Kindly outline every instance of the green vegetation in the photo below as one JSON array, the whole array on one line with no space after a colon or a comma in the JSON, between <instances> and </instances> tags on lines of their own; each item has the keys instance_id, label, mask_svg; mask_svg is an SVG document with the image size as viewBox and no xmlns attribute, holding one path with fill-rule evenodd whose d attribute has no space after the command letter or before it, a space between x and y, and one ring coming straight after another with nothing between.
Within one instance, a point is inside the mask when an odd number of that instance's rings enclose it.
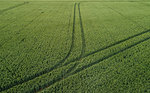
<instances>
[{"instance_id":1,"label":"green vegetation","mask_svg":"<svg viewBox=\"0 0 150 93\"><path fill-rule=\"evenodd\" d=\"M85 1L81 0L76 1L74 0L69 1L61 0L57 1L48 0L50 1L43 0L39 1L31 0L20 0L22 1L15 0L11 1L7 0L1 0L0 3L0 92L5 93L32 93L36 92L47 93L78 93L82 92L95 93L106 93L110 92L117 93L127 92L136 93L150 93L150 81L149 83L150 75L150 24L150 2L147 0L100 0L96 1L88 0Z\"/></svg>"}]
</instances>

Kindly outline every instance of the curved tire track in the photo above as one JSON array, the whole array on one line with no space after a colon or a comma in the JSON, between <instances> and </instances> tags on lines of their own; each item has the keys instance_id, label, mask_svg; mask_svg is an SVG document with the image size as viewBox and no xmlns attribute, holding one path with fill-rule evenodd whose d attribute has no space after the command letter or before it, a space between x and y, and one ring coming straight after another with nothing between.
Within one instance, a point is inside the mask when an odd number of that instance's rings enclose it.
<instances>
[{"instance_id":1,"label":"curved tire track","mask_svg":"<svg viewBox=\"0 0 150 93\"><path fill-rule=\"evenodd\" d=\"M22 6L29 3L30 2L23 2L25 3L18 4L14 6L9 7L0 11L0 15L5 12L9 10L11 10L18 7Z\"/></svg>"},{"instance_id":2,"label":"curved tire track","mask_svg":"<svg viewBox=\"0 0 150 93\"><path fill-rule=\"evenodd\" d=\"M65 66L75 61L79 60L84 57L84 55L86 47L85 38L83 26L82 22L82 18L80 8L80 3L78 3L78 9L80 22L81 35L82 41L82 47L80 56L70 61L66 62L63 66Z\"/></svg>"},{"instance_id":3,"label":"curved tire track","mask_svg":"<svg viewBox=\"0 0 150 93\"><path fill-rule=\"evenodd\" d=\"M68 70L64 75L66 76L63 76L62 74L56 78L55 78L51 81L46 83L43 89L45 89L55 84L56 83L61 81L65 79L78 73L86 69L88 69L88 68L93 66L107 59L120 53L125 51L126 50L127 50L145 41L150 40L150 37L146 38L133 44L118 51L111 54L96 61L84 66L80 68L79 68L72 73L70 73L72 69L76 67L76 64L75 64L69 69ZM33 91L36 93L40 90L35 90L37 91Z\"/></svg>"},{"instance_id":4,"label":"curved tire track","mask_svg":"<svg viewBox=\"0 0 150 93\"><path fill-rule=\"evenodd\" d=\"M83 70L88 68L100 62L113 56L130 48L147 40L150 39L150 36L149 38L145 38L145 39L134 44L123 49L119 51L114 53L107 56L92 63L82 67L83 68L80 68L76 70L75 69L75 73L74 71L73 73L69 75L64 77L65 78L66 78L77 73L82 71ZM95 51L90 53L90 54L84 56L82 57L86 57L88 56L96 53L111 47L121 43L137 36L141 35L145 33L150 32L150 30L146 30L146 31L136 34L127 38L122 40L110 45ZM56 66L55 68L51 68L51 70L47 71L43 70L45 71L41 72L40 73L35 75L36 76L30 77L30 79L31 80L42 75L47 73L55 69L56 69L57 65ZM61 79L62 81L62 74L61 76L48 83L49 86L54 84L55 83L60 81ZM69 71L73 71L71 70L76 67L76 63L72 68L67 71L67 74L71 72ZM66 57L66 60L69 56L70 54L70 51L67 55L61 62L62 63L65 59ZM74 27L75 23L75 11L74 12L74 19L73 26L75 29L75 25ZM30 80L24 80L26 81L22 82L21 82L18 84L17 85L21 84L28 81ZM73 61L73 62L78 60L80 59L76 59L74 60ZM72 40L74 37L75 36L72 36ZM74 6L74 7L76 6L76 2ZM68 50L71 51L73 49ZM8 88L4 90L10 89ZM67 63L65 66L68 65ZM70 46L73 47L73 45ZM75 10L75 8L73 9ZM70 62L72 62L71 60ZM16 86L15 84L14 86ZM48 87L47 85L46 87ZM3 89L2 91L4 91ZM73 30L74 32L74 29Z\"/></svg>"},{"instance_id":5,"label":"curved tire track","mask_svg":"<svg viewBox=\"0 0 150 93\"><path fill-rule=\"evenodd\" d=\"M149 33L150 31L150 29L146 30L137 34L133 35L129 37L116 42L107 46L94 51L89 53L89 54L84 55L82 58L84 58L99 52L105 50L109 48L120 44L126 41L134 38L144 34L147 33ZM64 65L65 66L70 64L70 62L74 62L79 60L80 59L75 59L71 61Z\"/></svg>"},{"instance_id":6,"label":"curved tire track","mask_svg":"<svg viewBox=\"0 0 150 93\"><path fill-rule=\"evenodd\" d=\"M83 67L78 69L74 72L71 74L75 74L82 71L83 70L88 68L101 62L102 61L106 60L107 59L120 53L135 46L141 43L150 39L150 37L148 37L144 39L133 44L118 51L111 54L96 61L84 66Z\"/></svg>"},{"instance_id":7,"label":"curved tire track","mask_svg":"<svg viewBox=\"0 0 150 93\"><path fill-rule=\"evenodd\" d=\"M57 68L59 67L57 66L60 66L69 56L70 55L74 45L74 39L75 25L75 17L76 3L74 5L74 10L73 23L72 39L71 46L69 51L65 58L64 58L59 62L57 62L59 63L55 65L51 68L46 69L41 72L37 73L36 74L23 79L24 80L17 81L13 81L15 82L7 86L2 87L4 88L0 87L0 92L7 90L13 87L21 84L29 81L36 78L37 77L38 77L44 74L48 73ZM34 21L33 19L30 23ZM27 27L29 25L28 23Z\"/></svg>"},{"instance_id":8,"label":"curved tire track","mask_svg":"<svg viewBox=\"0 0 150 93\"><path fill-rule=\"evenodd\" d=\"M150 37L149 37L147 38L146 38L129 46L122 49L116 52L109 54L109 55L98 60L89 64L77 69L73 72L72 72L76 67L79 63L75 63L71 68L66 71L68 72L63 73L56 78L55 78L51 81L45 84L46 86L45 85L43 89L42 87L42 90L54 84L63 80L68 77L80 72L84 70L89 68L90 67L99 63L102 61L103 61L122 52L135 46L138 44L139 44L145 41L150 39ZM86 46L85 42L84 33L82 22L81 14L80 9L80 3L78 3L78 7L80 22L81 33L82 41L82 48L80 57L76 58L75 60L71 61L68 62L64 65L62 66L66 66L66 65L71 64L71 63L81 59L82 58L86 57L101 51L107 49L111 47L119 44L135 37L142 35L142 34L150 32L150 30L147 30L143 32L136 34L127 38L114 43L110 45L100 49L92 52L84 56L83 53L84 55L85 50L85 46ZM34 92L36 92L40 91L38 90L36 91Z\"/></svg>"}]
</instances>

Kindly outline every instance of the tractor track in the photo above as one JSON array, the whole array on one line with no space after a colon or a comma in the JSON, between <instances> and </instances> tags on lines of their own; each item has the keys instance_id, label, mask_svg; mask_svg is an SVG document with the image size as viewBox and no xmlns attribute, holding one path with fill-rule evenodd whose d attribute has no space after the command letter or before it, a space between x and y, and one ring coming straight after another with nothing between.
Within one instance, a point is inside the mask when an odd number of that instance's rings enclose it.
<instances>
[{"instance_id":1,"label":"tractor track","mask_svg":"<svg viewBox=\"0 0 150 93\"><path fill-rule=\"evenodd\" d=\"M133 23L139 26L140 27L144 28L142 29L148 29L146 28L145 27L141 25L137 22L127 17L121 13L121 12L114 9L106 5L108 9L109 8L110 9L121 16Z\"/></svg>"},{"instance_id":2,"label":"tractor track","mask_svg":"<svg viewBox=\"0 0 150 93\"><path fill-rule=\"evenodd\" d=\"M108 55L108 56L102 58L96 61L82 67L77 69L74 71L73 71L77 66L79 63L79 62L74 64L71 68L66 71L68 72L63 73L59 76L57 77L59 78L56 78L48 83L46 85L44 89L47 88L52 85L56 83L57 82L64 80L64 79L77 73L82 71L83 70L88 68L94 65L99 63L100 62L109 58L122 52L128 49L134 47L132 46L136 46L136 45L141 43L149 39L150 39L150 37L146 38L145 39L140 41L133 44L118 51ZM86 57L101 51L109 48L116 45L128 40L137 36L139 36L145 33L150 32L150 30L146 30L146 31L136 34L127 38L122 40L110 45L96 51L90 53L84 56L83 57L84 51L82 55L82 52L81 53L82 57L81 55L80 57L75 59L74 62L81 59L81 58ZM82 35L84 35L82 23L80 8L80 3L78 3L78 7L80 22L81 31ZM84 41L84 36L82 36L82 50L83 52L83 50L85 47L83 43L84 42L83 39ZM65 66L72 63L72 62L69 61L66 65L63 66ZM35 92L35 93L39 91L40 90L36 91Z\"/></svg>"},{"instance_id":3,"label":"tractor track","mask_svg":"<svg viewBox=\"0 0 150 93\"><path fill-rule=\"evenodd\" d=\"M3 88L0 87L0 92L7 90L13 87L21 84L29 81L34 79L35 78L47 73L48 73L57 68L59 67L57 66L60 66L69 56L70 55L74 45L74 39L75 25L75 17L76 3L74 5L74 10L73 23L72 37L72 40L70 49L68 53L65 58L64 58L59 62L57 62L59 63L55 65L51 68L46 69L41 72L37 73L36 74L23 79L22 81L14 81L16 82L11 84L7 86L6 86ZM33 21L34 20L30 21L33 22Z\"/></svg>"},{"instance_id":4,"label":"tractor track","mask_svg":"<svg viewBox=\"0 0 150 93\"><path fill-rule=\"evenodd\" d=\"M76 64L69 69L65 74L65 76L63 76L63 78L67 78L71 76L88 68L96 64L100 63L100 62L109 58L120 53L137 45L145 41L150 39L150 37L146 38L129 46L122 49L121 50L111 54L107 56L96 61L84 66L83 67L76 70L72 73L71 74L67 74L69 73L78 65ZM18 85L29 81L33 79L49 72L53 70L58 68L58 66L64 62L69 56L71 53L73 47L74 41L75 24L75 18L76 2L74 5L74 10L73 25L72 38L72 42L71 47L66 57L60 61L61 62L55 65L55 66L50 69L47 69L41 72L36 74L36 75L30 77L26 80L22 81L17 84L9 86L7 87L9 88L1 89L0 87L0 92L8 89ZM81 16L80 9L80 4L78 4L79 13L80 21L80 25L82 33L82 47L81 58L83 58L91 55L101 51L107 49L111 47L119 44L135 37L142 35L142 34L150 32L150 29L134 35L127 38L119 41L103 48L99 49L88 54L83 56L85 49L85 42L84 35ZM46 84L47 86L45 87L48 87L56 83L57 82L61 81L62 79L62 75L61 75L59 76L57 77L59 78L55 78L55 79L51 81ZM65 66L72 63L73 62L77 61L78 60L80 59L78 58L74 59L76 60L69 61L69 63L62 66ZM38 92L37 90L36 92Z\"/></svg>"},{"instance_id":5,"label":"tractor track","mask_svg":"<svg viewBox=\"0 0 150 93\"><path fill-rule=\"evenodd\" d=\"M78 69L71 74L75 74L82 71L83 70L88 68L96 64L100 63L100 62L105 60L120 53L133 47L141 43L150 39L150 37L148 37L144 39L133 44L118 51L113 53L98 60L87 65L83 66L83 67Z\"/></svg>"},{"instance_id":6,"label":"tractor track","mask_svg":"<svg viewBox=\"0 0 150 93\"><path fill-rule=\"evenodd\" d=\"M84 30L83 27L81 14L80 7L80 3L78 3L78 9L80 21L81 34L82 40L82 47L81 54L79 58L79 59L82 58L85 52L86 45L85 40Z\"/></svg>"},{"instance_id":7,"label":"tractor track","mask_svg":"<svg viewBox=\"0 0 150 93\"><path fill-rule=\"evenodd\" d=\"M45 84L46 86L43 87L45 88L40 89L40 91L47 88L52 85L63 80L68 77L80 72L88 68L101 62L102 61L103 61L122 52L135 46L145 41L150 39L150 37L149 37L147 38L146 38L133 44L118 51L110 54L109 55L102 58L96 61L82 67L77 69L74 71L73 71L77 66L79 63L79 62L74 64L71 68L66 71L68 72L63 73L56 78L51 81L50 82ZM81 33L82 41L82 46L81 55L75 59L71 61L68 62L64 65L62 66L66 66L85 57L92 55L96 53L104 50L119 44L124 42L135 37L142 35L142 34L150 32L150 29L134 35L127 38L114 43L110 45L105 47L92 52L86 55L84 55L85 48L86 44L85 43L84 32L82 23L82 19L80 9L80 3L78 3L78 7L80 22ZM35 93L39 91L39 90L33 92L35 92Z\"/></svg>"},{"instance_id":8,"label":"tractor track","mask_svg":"<svg viewBox=\"0 0 150 93\"><path fill-rule=\"evenodd\" d=\"M6 24L6 25L1 27L0 30L0 31L5 28L14 23L15 22L17 21L15 20L13 21L8 24ZM31 11L27 13L24 13L26 14L19 16L22 17L23 17L29 14ZM35 8L32 12L36 10Z\"/></svg>"},{"instance_id":9,"label":"tractor track","mask_svg":"<svg viewBox=\"0 0 150 93\"><path fill-rule=\"evenodd\" d=\"M80 8L80 3L78 3L78 9L79 15L80 25L81 33L82 43L82 47L80 56L76 58L71 60L71 61L66 62L63 66L65 66L75 61L82 59L84 56L85 51L86 47L85 38L83 26L82 22L82 18Z\"/></svg>"},{"instance_id":10,"label":"tractor track","mask_svg":"<svg viewBox=\"0 0 150 93\"><path fill-rule=\"evenodd\" d=\"M146 33L149 33L150 31L150 29L146 30L137 34L135 34L129 37L116 42L107 46L94 51L89 53L89 54L84 55L82 58L84 58L99 52L105 50L109 48L120 44L126 41L131 39L142 35ZM77 58L75 59L74 59L68 62L63 66L65 66L70 64L70 62L74 62L80 60Z\"/></svg>"},{"instance_id":11,"label":"tractor track","mask_svg":"<svg viewBox=\"0 0 150 93\"><path fill-rule=\"evenodd\" d=\"M75 70L74 72L70 73L77 65L78 64L74 64L70 69L67 69L69 70L65 72L67 73L59 75L58 77L53 79L52 81L48 82L44 85L47 85L45 86L44 87L42 90L47 88L55 84L56 83L61 81L74 75L80 72L93 66L111 57L116 55L129 49L145 41L150 40L150 37L148 37L131 45L120 50L109 55L99 59L99 60L93 62L89 64ZM33 92L36 93L40 91L38 90L36 91Z\"/></svg>"},{"instance_id":12,"label":"tractor track","mask_svg":"<svg viewBox=\"0 0 150 93\"><path fill-rule=\"evenodd\" d=\"M24 58L19 62L18 66L12 71L17 71L15 70L19 69L20 65L24 59ZM7 62L6 59L8 57L2 58L0 55L0 59L5 60L3 61ZM25 40L25 37L22 39L21 40L19 43L19 44ZM11 71L11 73L9 74L12 74L12 77L15 73ZM28 50L30 51L33 47L33 46ZM37 42L36 40L33 45ZM8 67L6 66L5 66L6 68ZM34 11L36 10L35 8ZM6 69L8 70L10 69ZM26 14L27 16L27 13ZM13 22L14 22L14 21L13 20ZM1 47L1 46L0 45L0 47ZM10 72L10 71L9 71L9 72Z\"/></svg>"},{"instance_id":13,"label":"tractor track","mask_svg":"<svg viewBox=\"0 0 150 93\"><path fill-rule=\"evenodd\" d=\"M80 3L78 3L78 9L80 22L81 34L82 42L82 46L81 53L79 57L77 57L77 59L81 59L83 56L85 52L85 46L86 48L84 33L84 29L83 28L81 15L80 8ZM45 88L44 89L48 87L54 83L58 81L62 80L66 77L66 73L68 75L75 69L78 64L74 64L74 65L65 72L64 72L58 76L58 77L51 81L52 82L47 83L43 86L41 86ZM32 92L36 92L35 93L39 91L43 90L43 88L41 89L40 87L37 91L37 89L33 89ZM74 23L73 28L73 33L74 31L75 19L75 14L74 16L73 20L74 19L73 25ZM74 15L76 10L76 8L75 6L74 8ZM57 68L58 67L54 67L53 70ZM71 50L70 53L71 55ZM76 6L76 2L75 5Z\"/></svg>"},{"instance_id":14,"label":"tractor track","mask_svg":"<svg viewBox=\"0 0 150 93\"><path fill-rule=\"evenodd\" d=\"M14 6L9 7L0 11L0 15L7 11L11 10L18 7L22 6L29 3L30 2L23 2L25 3L18 4Z\"/></svg>"}]
</instances>

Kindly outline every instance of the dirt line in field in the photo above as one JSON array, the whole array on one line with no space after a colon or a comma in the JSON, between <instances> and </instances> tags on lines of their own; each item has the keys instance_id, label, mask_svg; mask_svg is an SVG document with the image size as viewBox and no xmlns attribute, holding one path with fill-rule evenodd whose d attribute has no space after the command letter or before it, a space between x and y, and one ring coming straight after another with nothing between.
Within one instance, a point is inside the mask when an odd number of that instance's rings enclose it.
<instances>
[{"instance_id":1,"label":"dirt line in field","mask_svg":"<svg viewBox=\"0 0 150 93\"><path fill-rule=\"evenodd\" d=\"M5 12L12 9L22 6L29 3L30 2L23 2L25 3L18 4L14 6L9 7L0 11L0 15Z\"/></svg>"}]
</instances>

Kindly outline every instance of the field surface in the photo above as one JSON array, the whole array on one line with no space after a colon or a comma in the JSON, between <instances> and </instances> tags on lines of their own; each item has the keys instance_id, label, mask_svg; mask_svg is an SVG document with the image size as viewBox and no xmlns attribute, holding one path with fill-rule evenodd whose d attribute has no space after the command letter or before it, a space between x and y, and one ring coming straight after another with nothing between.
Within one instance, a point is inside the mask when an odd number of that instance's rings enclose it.
<instances>
[{"instance_id":1,"label":"field surface","mask_svg":"<svg viewBox=\"0 0 150 93\"><path fill-rule=\"evenodd\" d=\"M72 93L150 93L150 0L0 0L0 93Z\"/></svg>"}]
</instances>

